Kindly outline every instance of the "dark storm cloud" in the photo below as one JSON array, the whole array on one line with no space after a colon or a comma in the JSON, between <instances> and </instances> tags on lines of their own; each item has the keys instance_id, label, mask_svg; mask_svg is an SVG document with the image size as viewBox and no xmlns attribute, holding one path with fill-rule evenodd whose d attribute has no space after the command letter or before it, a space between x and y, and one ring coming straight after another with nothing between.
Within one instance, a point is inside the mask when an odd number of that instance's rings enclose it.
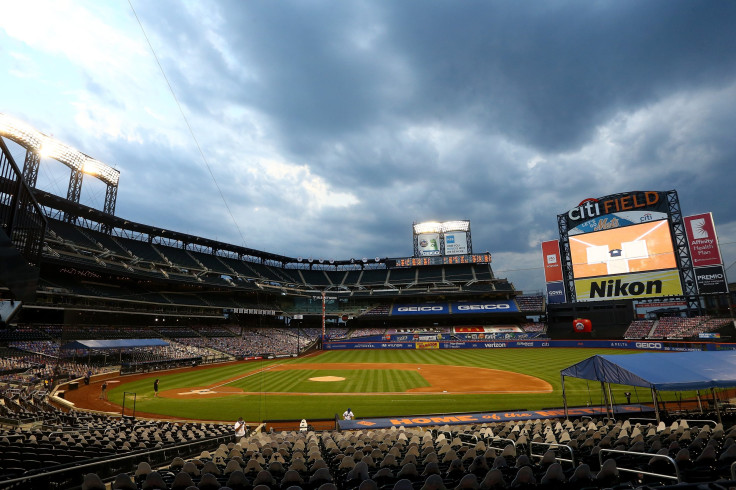
<instances>
[{"instance_id":1,"label":"dark storm cloud","mask_svg":"<svg viewBox=\"0 0 736 490\"><path fill-rule=\"evenodd\" d=\"M183 57L200 48L208 51L193 58L206 62L198 68L212 75L207 85L267 113L278 122L283 140L295 153L319 152L325 141L339 141L353 134L387 124L395 127L418 120L478 125L542 149L557 150L581 143L615 112L651 102L673 91L700 86L718 86L731 79L736 68L736 38L731 27L736 5L730 2L702 3L660 1L656 2L556 2L534 10L515 3L464 2L461 9L456 3L325 2L244 3L220 3L218 11L226 20L224 32L239 66L228 83L217 74L225 65L208 44L198 45L195 29L182 29L171 20L163 24L173 38L180 38ZM208 99L204 90L201 105Z\"/></svg>"},{"instance_id":2,"label":"dark storm cloud","mask_svg":"<svg viewBox=\"0 0 736 490\"><path fill-rule=\"evenodd\" d=\"M736 2L693 2L678 1L567 1L526 4L515 2L325 2L219 2L200 5L156 2L137 6L169 79L191 121L225 195L244 230L249 246L287 255L332 258L411 255L411 222L432 219L472 219L475 251L489 250L508 262L495 263L512 281L517 270L521 288L541 289L541 271L528 271L539 252L539 241L557 235L556 217L585 198L638 189L679 189L684 214L713 210L718 225L731 223L736 101ZM144 222L211 237L220 233L240 241L194 148L174 149L144 138L147 155L119 147L115 154L141 179L139 189L121 189L121 209ZM280 161L306 167L335 191L353 194L359 204L316 208L303 201L290 180L249 175L257 158L237 151L260 144L271 148ZM176 162L181 172L171 173L166 165L147 170L148 160ZM145 194L153 189L167 197L147 210ZM90 86L107 98L104 87Z\"/></svg>"}]
</instances>

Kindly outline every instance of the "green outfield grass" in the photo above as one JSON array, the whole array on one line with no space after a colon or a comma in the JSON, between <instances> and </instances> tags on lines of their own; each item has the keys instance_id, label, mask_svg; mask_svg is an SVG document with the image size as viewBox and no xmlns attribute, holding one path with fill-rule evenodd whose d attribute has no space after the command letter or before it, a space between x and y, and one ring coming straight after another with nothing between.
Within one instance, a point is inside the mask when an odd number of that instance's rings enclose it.
<instances>
[{"instance_id":1,"label":"green outfield grass","mask_svg":"<svg viewBox=\"0 0 736 490\"><path fill-rule=\"evenodd\" d=\"M109 391L109 400L122 405L123 391L136 393L136 409L141 412L169 415L189 419L234 421L240 416L251 422L267 420L324 419L340 414L349 406L358 418L439 413L519 410L562 407L560 370L595 354L635 354L631 351L596 349L537 348L533 349L404 350L334 351L299 359L282 359L232 364L183 373L152 373L149 379L126 383L124 379ZM369 393L399 392L428 384L417 372L398 370L347 370L259 371L277 364L318 363L395 363L469 366L512 371L537 377L553 385L553 393L515 394L410 394L373 395ZM254 393L201 399L180 399L154 398L152 385L155 378L160 378L160 390L179 389L183 392L228 381L227 386ZM600 384L567 378L565 383L569 405L603 404ZM648 390L616 386L613 390L616 403L625 403L624 391L632 392L632 402L652 402ZM342 376L346 381L338 383L320 383L307 380L316 376ZM304 392L316 395L274 395L267 392ZM318 393L341 393L327 396ZM126 408L133 402L129 398Z\"/></svg>"}]
</instances>

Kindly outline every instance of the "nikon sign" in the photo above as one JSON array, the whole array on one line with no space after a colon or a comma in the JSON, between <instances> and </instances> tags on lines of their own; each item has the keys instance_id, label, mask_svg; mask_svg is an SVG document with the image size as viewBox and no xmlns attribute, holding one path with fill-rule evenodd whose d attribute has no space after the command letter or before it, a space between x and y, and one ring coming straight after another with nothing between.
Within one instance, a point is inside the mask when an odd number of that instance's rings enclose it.
<instances>
[{"instance_id":1,"label":"nikon sign","mask_svg":"<svg viewBox=\"0 0 736 490\"><path fill-rule=\"evenodd\" d=\"M679 296L683 294L679 273L675 270L667 270L663 271L647 272L633 274L613 275L575 280L575 287L578 301L590 301L630 299L669 296Z\"/></svg>"}]
</instances>

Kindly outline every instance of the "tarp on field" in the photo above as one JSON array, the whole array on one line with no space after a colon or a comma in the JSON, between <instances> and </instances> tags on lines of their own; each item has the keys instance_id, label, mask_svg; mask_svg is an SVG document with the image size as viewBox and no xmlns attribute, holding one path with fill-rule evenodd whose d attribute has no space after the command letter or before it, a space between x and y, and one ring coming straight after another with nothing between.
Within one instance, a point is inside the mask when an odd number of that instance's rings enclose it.
<instances>
[{"instance_id":1,"label":"tarp on field","mask_svg":"<svg viewBox=\"0 0 736 490\"><path fill-rule=\"evenodd\" d=\"M659 391L677 391L732 387L736 387L736 351L702 351L697 352L653 353L606 355L596 355L562 370L560 374L564 377L571 377L623 385L653 388Z\"/></svg>"},{"instance_id":2,"label":"tarp on field","mask_svg":"<svg viewBox=\"0 0 736 490\"><path fill-rule=\"evenodd\" d=\"M169 343L161 339L116 339L112 340L78 340L67 343L61 346L61 349L92 349L101 350L122 349L144 347L169 346Z\"/></svg>"}]
</instances>

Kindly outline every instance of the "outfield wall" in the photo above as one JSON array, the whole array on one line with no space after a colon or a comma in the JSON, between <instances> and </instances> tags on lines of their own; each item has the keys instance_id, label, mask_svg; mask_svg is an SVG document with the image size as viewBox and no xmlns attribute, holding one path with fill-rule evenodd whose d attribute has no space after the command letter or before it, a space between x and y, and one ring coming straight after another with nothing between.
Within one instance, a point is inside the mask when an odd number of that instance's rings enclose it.
<instances>
[{"instance_id":1,"label":"outfield wall","mask_svg":"<svg viewBox=\"0 0 736 490\"><path fill-rule=\"evenodd\" d=\"M433 350L440 349L486 349L509 348L604 348L658 351L699 351L736 350L736 344L722 343L658 341L646 340L504 340L463 341L451 340L394 341L367 340L353 341L333 341L324 343L324 350L399 349Z\"/></svg>"}]
</instances>

